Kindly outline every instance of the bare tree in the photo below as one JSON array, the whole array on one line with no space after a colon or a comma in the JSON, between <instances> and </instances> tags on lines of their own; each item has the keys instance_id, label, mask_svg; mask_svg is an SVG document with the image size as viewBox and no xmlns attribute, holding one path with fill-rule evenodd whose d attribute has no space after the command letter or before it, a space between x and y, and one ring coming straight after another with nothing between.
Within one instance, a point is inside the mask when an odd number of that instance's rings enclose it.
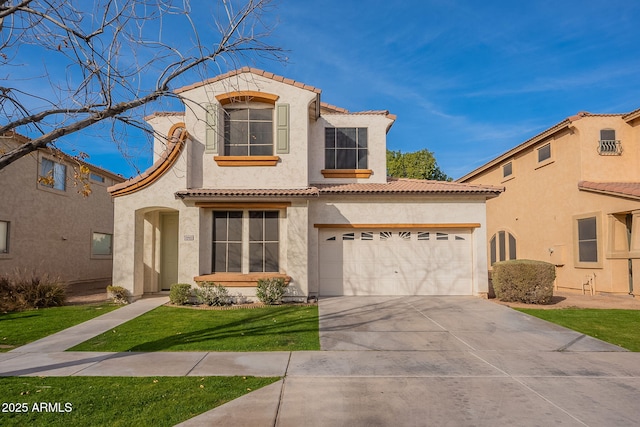
<instances>
[{"instance_id":1,"label":"bare tree","mask_svg":"<svg viewBox=\"0 0 640 427\"><path fill-rule=\"evenodd\" d=\"M197 0L199 11L193 10L188 0L0 0L0 135L12 131L31 136L30 140L11 150L0 154L0 169L37 149L52 146L61 138L99 123L109 123L113 129L125 129L132 126L148 130L141 120L140 107L161 99L178 97L172 90L191 81L196 77L208 76L236 66L250 58L265 56L274 59L283 59L281 49L267 44L271 28L266 19L271 7L271 0ZM24 56L48 58L41 66L23 63ZM117 136L111 142L121 145L120 150L127 147Z\"/></svg>"}]
</instances>

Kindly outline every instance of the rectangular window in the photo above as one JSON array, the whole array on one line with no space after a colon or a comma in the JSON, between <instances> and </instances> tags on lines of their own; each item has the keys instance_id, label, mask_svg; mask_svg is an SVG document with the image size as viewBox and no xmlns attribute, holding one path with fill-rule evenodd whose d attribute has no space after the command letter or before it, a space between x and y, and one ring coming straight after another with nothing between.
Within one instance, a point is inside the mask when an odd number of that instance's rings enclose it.
<instances>
[{"instance_id":1,"label":"rectangular window","mask_svg":"<svg viewBox=\"0 0 640 427\"><path fill-rule=\"evenodd\" d=\"M92 235L92 255L99 255L103 256L112 255L112 234L94 232Z\"/></svg>"},{"instance_id":2,"label":"rectangular window","mask_svg":"<svg viewBox=\"0 0 640 427\"><path fill-rule=\"evenodd\" d=\"M503 177L506 177L504 178L511 176L513 172L512 166L512 162L506 163L508 164L503 165Z\"/></svg>"},{"instance_id":3,"label":"rectangular window","mask_svg":"<svg viewBox=\"0 0 640 427\"><path fill-rule=\"evenodd\" d=\"M537 150L538 154L538 161L539 163L551 158L551 147L550 143L543 146Z\"/></svg>"},{"instance_id":4,"label":"rectangular window","mask_svg":"<svg viewBox=\"0 0 640 427\"><path fill-rule=\"evenodd\" d=\"M0 221L0 254L7 253L9 252L9 221Z\"/></svg>"},{"instance_id":5,"label":"rectangular window","mask_svg":"<svg viewBox=\"0 0 640 427\"><path fill-rule=\"evenodd\" d=\"M256 272L279 272L279 213L275 211L225 211L213 213L213 258L212 262L213 272L235 272L239 273Z\"/></svg>"},{"instance_id":6,"label":"rectangular window","mask_svg":"<svg viewBox=\"0 0 640 427\"><path fill-rule=\"evenodd\" d=\"M65 191L66 187L66 165L43 158L41 162L41 170L39 180L40 184L46 187L53 188L58 190Z\"/></svg>"},{"instance_id":7,"label":"rectangular window","mask_svg":"<svg viewBox=\"0 0 640 427\"><path fill-rule=\"evenodd\" d=\"M578 238L578 262L598 262L597 222L595 217L590 217L577 220Z\"/></svg>"},{"instance_id":8,"label":"rectangular window","mask_svg":"<svg viewBox=\"0 0 640 427\"><path fill-rule=\"evenodd\" d=\"M367 169L368 165L368 157L367 128L325 128L325 169Z\"/></svg>"},{"instance_id":9,"label":"rectangular window","mask_svg":"<svg viewBox=\"0 0 640 427\"><path fill-rule=\"evenodd\" d=\"M245 108L241 109L229 109L225 110L224 128L224 153L228 156L269 156L273 155L273 109L269 108Z\"/></svg>"},{"instance_id":10,"label":"rectangular window","mask_svg":"<svg viewBox=\"0 0 640 427\"><path fill-rule=\"evenodd\" d=\"M90 172L90 179L94 181L103 183L105 182L105 178L102 176L98 174L92 172L91 174Z\"/></svg>"},{"instance_id":11,"label":"rectangular window","mask_svg":"<svg viewBox=\"0 0 640 427\"><path fill-rule=\"evenodd\" d=\"M598 143L598 153L601 155L622 155L622 150L621 141L616 139L616 131L613 129L600 129L600 139Z\"/></svg>"}]
</instances>

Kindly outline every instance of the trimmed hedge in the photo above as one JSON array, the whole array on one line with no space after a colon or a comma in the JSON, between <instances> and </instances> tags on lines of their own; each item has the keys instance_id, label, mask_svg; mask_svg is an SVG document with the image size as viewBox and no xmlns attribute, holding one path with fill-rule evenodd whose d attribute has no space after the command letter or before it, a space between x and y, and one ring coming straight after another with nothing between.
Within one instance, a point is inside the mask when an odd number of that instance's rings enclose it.
<instances>
[{"instance_id":1,"label":"trimmed hedge","mask_svg":"<svg viewBox=\"0 0 640 427\"><path fill-rule=\"evenodd\" d=\"M493 285L497 298L503 301L510 302L519 302L535 304L547 304L552 300L555 276L555 265L546 262L531 260L511 260L507 261L498 262L493 265Z\"/></svg>"}]
</instances>

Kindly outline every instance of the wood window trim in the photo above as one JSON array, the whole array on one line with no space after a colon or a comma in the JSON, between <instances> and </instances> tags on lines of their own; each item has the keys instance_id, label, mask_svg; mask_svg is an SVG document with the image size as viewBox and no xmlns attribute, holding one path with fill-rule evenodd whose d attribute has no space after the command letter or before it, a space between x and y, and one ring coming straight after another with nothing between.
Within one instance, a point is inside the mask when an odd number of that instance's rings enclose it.
<instances>
[{"instance_id":1,"label":"wood window trim","mask_svg":"<svg viewBox=\"0 0 640 427\"><path fill-rule=\"evenodd\" d=\"M280 156L214 156L214 161L221 167L244 167L267 166L276 166L280 159Z\"/></svg>"},{"instance_id":2,"label":"wood window trim","mask_svg":"<svg viewBox=\"0 0 640 427\"><path fill-rule=\"evenodd\" d=\"M348 229L472 229L481 227L481 223L443 223L439 224L431 223L411 223L389 224L329 224L315 223L314 228L322 229L325 228Z\"/></svg>"},{"instance_id":3,"label":"wood window trim","mask_svg":"<svg viewBox=\"0 0 640 427\"><path fill-rule=\"evenodd\" d=\"M320 171L325 178L357 178L368 179L372 174L372 169L324 169Z\"/></svg>"},{"instance_id":4,"label":"wood window trim","mask_svg":"<svg viewBox=\"0 0 640 427\"><path fill-rule=\"evenodd\" d=\"M217 284L221 284L226 287L257 287L258 281L262 279L282 278L287 286L291 282L291 277L283 273L267 272L262 272L260 273L215 273L202 275L194 277L194 281L199 284L202 282L212 282Z\"/></svg>"},{"instance_id":5,"label":"wood window trim","mask_svg":"<svg viewBox=\"0 0 640 427\"><path fill-rule=\"evenodd\" d=\"M244 91L239 91L229 92L224 94L216 95L216 98L222 106L236 102L259 102L274 105L279 98L279 95L256 91L248 90Z\"/></svg>"}]
</instances>

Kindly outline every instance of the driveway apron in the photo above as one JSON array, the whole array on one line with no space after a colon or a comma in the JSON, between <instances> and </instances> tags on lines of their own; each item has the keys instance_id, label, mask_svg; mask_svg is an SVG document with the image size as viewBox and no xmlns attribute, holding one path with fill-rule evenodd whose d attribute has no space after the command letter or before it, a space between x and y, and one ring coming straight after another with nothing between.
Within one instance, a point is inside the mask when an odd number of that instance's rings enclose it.
<instances>
[{"instance_id":1,"label":"driveway apron","mask_svg":"<svg viewBox=\"0 0 640 427\"><path fill-rule=\"evenodd\" d=\"M640 396L640 357L621 348L475 297L335 297L319 301L321 352L292 352L282 391L276 422L277 426L382 426L471 425L475 426L516 425L637 425L640 413L637 403Z\"/></svg>"}]
</instances>

